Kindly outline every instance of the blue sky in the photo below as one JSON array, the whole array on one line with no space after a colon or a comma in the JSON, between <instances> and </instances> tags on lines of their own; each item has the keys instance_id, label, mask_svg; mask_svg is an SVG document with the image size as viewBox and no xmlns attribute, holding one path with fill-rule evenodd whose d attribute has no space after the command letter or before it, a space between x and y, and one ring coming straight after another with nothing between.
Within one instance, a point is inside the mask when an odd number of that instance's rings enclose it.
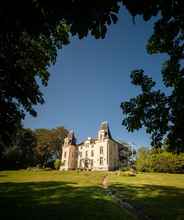
<instances>
[{"instance_id":1,"label":"blue sky","mask_svg":"<svg viewBox=\"0 0 184 220\"><path fill-rule=\"evenodd\" d=\"M164 60L164 55L147 55L145 47L146 43L152 32L152 25L154 20L147 23L143 22L142 18L136 17L136 24L133 24L132 17L122 10L117 24L110 26L105 39L101 40L97 40L89 36L85 39L79 40L75 37L71 39L71 43L59 52L56 64L49 69L51 74L48 86L46 88L40 87L45 97L45 105L35 107L39 115L35 118L27 115L24 121L24 126L31 128L52 128L60 126L64 126L68 129L74 129L78 142L89 136L96 137L100 123L105 120L109 122L111 132L113 137L129 142L135 143L137 147L142 146L148 146L150 142L149 135L148 136L142 128L139 132L130 133L121 125L123 116L120 107L121 102L139 94L139 89L133 86L130 82L130 72L137 68L142 68L158 83L157 87L162 87L160 72L161 64Z\"/></svg>"}]
</instances>

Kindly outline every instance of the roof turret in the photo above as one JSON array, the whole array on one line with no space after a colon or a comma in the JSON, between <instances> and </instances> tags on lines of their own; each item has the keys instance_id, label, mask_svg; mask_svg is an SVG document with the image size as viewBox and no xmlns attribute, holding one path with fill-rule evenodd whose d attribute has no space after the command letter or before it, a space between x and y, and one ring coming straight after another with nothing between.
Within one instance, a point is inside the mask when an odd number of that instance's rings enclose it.
<instances>
[{"instance_id":1,"label":"roof turret","mask_svg":"<svg viewBox=\"0 0 184 220\"><path fill-rule=\"evenodd\" d=\"M76 144L76 139L74 133L74 131L72 130L70 130L67 137L68 139L68 143L74 145Z\"/></svg>"},{"instance_id":2,"label":"roof turret","mask_svg":"<svg viewBox=\"0 0 184 220\"><path fill-rule=\"evenodd\" d=\"M105 121L103 122L102 122L100 126L100 130L99 131L103 130L105 134L105 137L112 138L108 123L109 122Z\"/></svg>"}]
</instances>

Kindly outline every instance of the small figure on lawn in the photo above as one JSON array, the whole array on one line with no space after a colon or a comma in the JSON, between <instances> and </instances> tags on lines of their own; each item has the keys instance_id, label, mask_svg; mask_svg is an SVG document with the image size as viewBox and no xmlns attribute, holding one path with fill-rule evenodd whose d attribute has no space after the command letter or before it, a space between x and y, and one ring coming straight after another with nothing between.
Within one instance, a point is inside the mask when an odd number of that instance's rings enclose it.
<instances>
[{"instance_id":1,"label":"small figure on lawn","mask_svg":"<svg viewBox=\"0 0 184 220\"><path fill-rule=\"evenodd\" d=\"M130 171L130 176L136 176L136 170L133 168L131 168Z\"/></svg>"},{"instance_id":2,"label":"small figure on lawn","mask_svg":"<svg viewBox=\"0 0 184 220\"><path fill-rule=\"evenodd\" d=\"M107 175L106 175L102 177L102 183L101 183L103 188L106 189L108 188L108 179Z\"/></svg>"}]
</instances>

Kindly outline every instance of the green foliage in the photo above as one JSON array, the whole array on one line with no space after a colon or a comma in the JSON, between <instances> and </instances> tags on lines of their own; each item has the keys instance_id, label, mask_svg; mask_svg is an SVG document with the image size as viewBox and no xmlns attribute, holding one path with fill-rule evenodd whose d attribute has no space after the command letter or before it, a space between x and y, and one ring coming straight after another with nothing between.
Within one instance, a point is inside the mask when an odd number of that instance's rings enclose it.
<instances>
[{"instance_id":1,"label":"green foliage","mask_svg":"<svg viewBox=\"0 0 184 220\"><path fill-rule=\"evenodd\" d=\"M150 77L145 75L143 70L139 70L133 71L131 75L132 83L137 86L140 86L142 90L142 94L138 95L137 97L133 98L126 102L123 102L121 105L124 114L128 115L123 121L123 125L125 125L129 131L133 131L142 127L145 126L147 133L152 133L152 145L157 147L161 145L160 141L162 140L163 136L168 130L168 116L167 97L160 90L156 91L152 90L152 89L155 84Z\"/></svg>"},{"instance_id":2,"label":"green foliage","mask_svg":"<svg viewBox=\"0 0 184 220\"><path fill-rule=\"evenodd\" d=\"M38 165L39 164L43 167L45 167L50 163L57 158L58 159L60 159L62 154L62 146L64 142L64 138L67 136L68 132L64 127L57 127L59 128L51 129L36 129L35 132L36 137L37 141L37 145L35 151Z\"/></svg>"},{"instance_id":3,"label":"green foliage","mask_svg":"<svg viewBox=\"0 0 184 220\"><path fill-rule=\"evenodd\" d=\"M167 96L159 91L151 91L150 79L143 77L144 84L138 83L142 88L143 94L139 96L122 106L123 112L128 116L122 123L131 131L138 129L143 126L147 127L147 132L152 133L153 145L159 146L162 139L166 134L170 146L178 146L177 151L183 151L184 135L184 96L183 90L184 86L183 71L183 49L184 31L183 14L184 2L181 0L164 0L154 1L140 0L136 1L122 0L110 0L90 1L90 3L85 0L66 0L54 2L50 1L33 0L21 1L20 4L8 0L1 3L0 17L1 32L0 35L0 134L0 158L3 151L7 146L12 144L12 140L16 134L17 129L21 127L21 121L27 112L36 117L36 112L33 106L44 103L44 99L38 81L40 80L43 85L46 86L49 78L49 74L48 70L49 66L55 63L58 50L69 43L70 35L77 35L80 39L90 34L96 38L104 38L107 31L108 26L118 21L117 15L121 5L125 6L132 16L142 15L145 21L149 20L153 16L160 14L159 18L154 27L154 32L148 43L147 49L149 53L168 53L169 59L163 67L162 72L164 84L172 89L172 94ZM154 103L158 100L158 104ZM154 100L152 104L151 99Z\"/></svg>"},{"instance_id":4,"label":"green foliage","mask_svg":"<svg viewBox=\"0 0 184 220\"><path fill-rule=\"evenodd\" d=\"M0 169L17 169L31 167L36 166L45 167L49 167L54 168L54 161L56 158L59 159L61 158L62 150L62 146L64 142L64 138L65 138L68 132L64 127L59 127L54 129L48 130L50 129L37 129L34 131L30 129L19 129L16 135L12 145L4 150L2 154Z\"/></svg>"},{"instance_id":5,"label":"green foliage","mask_svg":"<svg viewBox=\"0 0 184 220\"><path fill-rule=\"evenodd\" d=\"M136 165L137 170L143 172L158 172L177 173L184 173L184 153L176 154L170 152L164 151L156 152L152 150L144 148L140 148L138 152L137 158Z\"/></svg>"},{"instance_id":6,"label":"green foliage","mask_svg":"<svg viewBox=\"0 0 184 220\"><path fill-rule=\"evenodd\" d=\"M35 165L35 150L37 142L34 132L30 129L19 129L11 146L5 149L2 154L2 160L1 158L2 163L1 164L0 169L11 169L26 168L26 167Z\"/></svg>"},{"instance_id":7,"label":"green foliage","mask_svg":"<svg viewBox=\"0 0 184 220\"><path fill-rule=\"evenodd\" d=\"M60 159L62 155L62 146L64 143L64 139L67 135L68 134L68 130L63 127L59 127L55 128L50 131L52 134L52 143L53 147L54 157Z\"/></svg>"},{"instance_id":8,"label":"green foliage","mask_svg":"<svg viewBox=\"0 0 184 220\"><path fill-rule=\"evenodd\" d=\"M59 169L61 164L61 160L57 159L54 161L54 167L57 171Z\"/></svg>"},{"instance_id":9,"label":"green foliage","mask_svg":"<svg viewBox=\"0 0 184 220\"><path fill-rule=\"evenodd\" d=\"M40 82L47 87L49 76L48 67L55 63L58 50L69 43L70 39L70 35L77 35L80 39L87 36L89 33L96 38L104 38L108 27L112 23L116 23L120 0L100 1L91 1L90 4L84 0L80 1L76 0L52 1L29 0L17 2L6 0L1 4L0 15L0 24L1 28L0 39L0 124L0 155L7 146L12 144L11 142L18 128L21 127L21 121L25 116L26 112L30 113L32 116L36 116L36 112L33 106L44 103L43 95L40 89Z\"/></svg>"},{"instance_id":10,"label":"green foliage","mask_svg":"<svg viewBox=\"0 0 184 220\"><path fill-rule=\"evenodd\" d=\"M145 75L143 70L136 70L132 72L131 77L133 84L140 87L142 91L142 93L126 102L121 103L121 107L125 116L123 123L129 131L133 131L142 127L146 127L146 132L150 133L152 138L152 146L160 148L162 140L166 137L171 151L178 153L184 151L184 91L184 67L183 63L184 57L184 28L183 15L184 1L180 0L171 0L167 1L163 0L157 1L152 1L140 0L138 5L136 1L126 1L128 10L130 11L132 15L142 15L145 21L159 13L158 18L154 25L154 31L147 44L147 51L149 54L166 53L168 56L168 60L163 64L161 72L164 86L168 88L170 92L169 95L159 90L152 90L155 83L151 78Z\"/></svg>"}]
</instances>

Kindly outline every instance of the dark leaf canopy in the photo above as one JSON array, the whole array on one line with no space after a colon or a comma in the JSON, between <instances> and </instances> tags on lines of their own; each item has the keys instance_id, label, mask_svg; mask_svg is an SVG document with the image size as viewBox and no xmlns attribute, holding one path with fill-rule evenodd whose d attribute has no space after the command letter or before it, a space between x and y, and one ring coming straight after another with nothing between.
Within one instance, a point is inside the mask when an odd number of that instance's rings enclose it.
<instances>
[{"instance_id":1,"label":"dark leaf canopy","mask_svg":"<svg viewBox=\"0 0 184 220\"><path fill-rule=\"evenodd\" d=\"M0 12L0 24L1 28L0 35L0 149L6 146L14 133L20 125L21 120L27 112L36 117L35 105L42 104L44 100L38 80L46 87L49 77L48 67L55 63L58 50L69 43L70 36L77 35L80 39L90 34L96 38L104 38L109 25L116 23L118 19L117 15L121 6L125 6L132 16L141 15L145 21L149 20L152 16L159 15L159 20L155 23L154 32L149 41L147 47L149 53L166 53L170 57L163 67L162 72L164 84L172 89L172 93L170 97L165 97L160 91L153 95L163 107L166 98L168 108L169 105L168 116L169 120L168 127L170 131L170 140L174 140L179 135L178 143L184 143L182 137L184 120L183 111L184 113L183 100L183 76L184 72L183 68L184 26L183 12L184 4L184 0L136 0L138 1L130 0L72 0L55 1L35 0L26 0L14 1L6 0L1 3ZM139 98L146 103L151 102L149 95L154 84L149 77L145 77L142 73L144 84L139 84L140 77L134 79L136 84L141 86L144 95ZM136 128L140 127L142 122L138 118L143 116L144 110L137 110L138 116L135 125ZM155 104L151 103L154 107L153 111L158 117L159 111L155 110ZM131 101L131 105L135 105L135 101ZM161 129L161 137L165 127Z\"/></svg>"},{"instance_id":2,"label":"dark leaf canopy","mask_svg":"<svg viewBox=\"0 0 184 220\"><path fill-rule=\"evenodd\" d=\"M31 115L36 116L35 105L44 103L43 95L40 90L40 85L39 80L46 87L49 77L48 67L55 63L58 50L69 43L70 35L77 35L80 39L90 34L97 38L104 38L107 30L107 26L117 22L117 14L119 10L121 1L117 0L88 1L84 0L74 0L52 1L39 0L13 1L8 0L1 3L0 12L0 24L1 28L0 35L0 149L4 148L12 138L20 124L26 112L30 113Z\"/></svg>"},{"instance_id":3,"label":"dark leaf canopy","mask_svg":"<svg viewBox=\"0 0 184 220\"><path fill-rule=\"evenodd\" d=\"M145 75L142 70L137 70L132 72L131 76L133 84L141 87L142 93L134 98L133 98L128 101L121 103L121 107L126 117L123 121L123 125L125 125L127 129L131 132L138 129L142 127L146 127L146 132L152 134L152 144L157 147L160 146L160 142L165 134L168 130L169 115L168 100L164 93L159 90L156 91L152 89L155 83L152 79Z\"/></svg>"},{"instance_id":4,"label":"dark leaf canopy","mask_svg":"<svg viewBox=\"0 0 184 220\"><path fill-rule=\"evenodd\" d=\"M147 51L151 54L164 53L168 55L168 60L163 64L161 72L164 86L169 88L171 94L167 95L160 91L153 91L152 88L155 84L149 77L144 75L142 70L134 71L131 76L133 85L141 86L142 94L121 104L122 109L125 116L123 123L130 131L137 129L143 126L145 127L147 132L152 134L152 145L156 146L160 146L163 139L166 138L170 149L177 152L184 151L184 61L184 1L180 0L168 0L149 1L139 0L141 1L127 1L127 6L133 15L142 15L145 20L149 20L153 16L159 13L158 19L154 25L154 31L147 44Z\"/></svg>"}]
</instances>

